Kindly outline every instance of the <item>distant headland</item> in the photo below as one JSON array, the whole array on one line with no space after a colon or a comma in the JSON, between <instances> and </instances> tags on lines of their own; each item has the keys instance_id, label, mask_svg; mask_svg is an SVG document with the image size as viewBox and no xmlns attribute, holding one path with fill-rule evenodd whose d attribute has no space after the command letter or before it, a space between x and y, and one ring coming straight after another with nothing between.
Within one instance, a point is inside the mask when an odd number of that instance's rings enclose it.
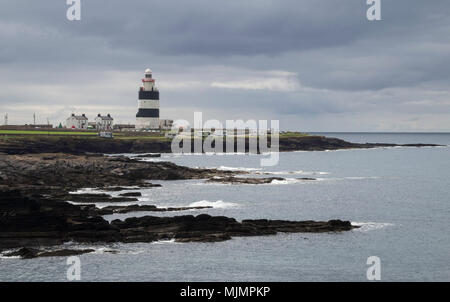
<instances>
[{"instance_id":1,"label":"distant headland","mask_svg":"<svg viewBox=\"0 0 450 302\"><path fill-rule=\"evenodd\" d=\"M7 154L64 153L74 154L93 153L105 153L109 154L120 153L171 153L171 138L151 133L133 132L121 132L115 133L113 139L107 139L98 137L96 132L91 132L87 131L83 132L45 131L32 131L0 130L0 153ZM364 143L352 143L341 139L315 135L309 135L297 132L288 132L279 134L279 151L283 152L294 151L319 151L349 149L375 148L384 147L413 147L440 146L435 144L420 144ZM248 139L246 139L245 149L248 153Z\"/></svg>"}]
</instances>

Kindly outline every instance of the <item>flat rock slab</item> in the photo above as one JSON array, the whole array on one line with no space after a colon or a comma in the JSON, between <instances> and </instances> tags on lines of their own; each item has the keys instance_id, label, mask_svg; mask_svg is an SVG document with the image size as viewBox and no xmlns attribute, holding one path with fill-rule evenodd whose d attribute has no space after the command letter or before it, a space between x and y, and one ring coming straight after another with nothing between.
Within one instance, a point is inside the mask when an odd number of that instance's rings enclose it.
<instances>
[{"instance_id":1,"label":"flat rock slab","mask_svg":"<svg viewBox=\"0 0 450 302\"><path fill-rule=\"evenodd\" d=\"M119 194L119 196L126 197L141 197L142 195L142 193L138 192L129 192L125 193Z\"/></svg>"},{"instance_id":2,"label":"flat rock slab","mask_svg":"<svg viewBox=\"0 0 450 302\"><path fill-rule=\"evenodd\" d=\"M148 153L144 154L141 154L133 156L135 158L157 158L161 157L161 154L159 153Z\"/></svg>"},{"instance_id":3,"label":"flat rock slab","mask_svg":"<svg viewBox=\"0 0 450 302\"><path fill-rule=\"evenodd\" d=\"M4 256L9 257L20 257L23 259L30 259L40 257L63 257L74 256L93 252L96 251L92 249L74 250L68 249L64 249L52 251L41 251L37 249L23 247L16 251L5 254Z\"/></svg>"},{"instance_id":4,"label":"flat rock slab","mask_svg":"<svg viewBox=\"0 0 450 302\"><path fill-rule=\"evenodd\" d=\"M195 210L213 208L210 206L188 207L177 207L159 208L154 205L130 205L128 206L110 206L104 207L100 209L96 208L96 213L99 215L108 215L116 213L123 214L121 213L138 212L144 211L157 212L180 211Z\"/></svg>"},{"instance_id":5,"label":"flat rock slab","mask_svg":"<svg viewBox=\"0 0 450 302\"><path fill-rule=\"evenodd\" d=\"M315 233L348 231L356 228L348 221L335 220L325 221L311 221L259 220L244 220L240 223L233 218L221 216L211 216L206 214L169 217L163 217L149 216L128 218L124 220L115 220L110 223L100 215L102 210L92 205L77 205L45 198L38 195L28 196L17 190L0 191L0 249L13 248L36 245L57 245L70 241L84 243L141 242L150 242L159 240L172 239L181 242L195 241L200 242L211 242L227 240L236 236L253 236L272 235L282 232L292 233L311 232ZM138 210L165 211L187 209L193 208L176 208L160 209L151 205L134 205L123 207L108 207L102 211L119 212L134 211ZM26 255L26 251L22 251L25 257L32 257Z\"/></svg>"},{"instance_id":6,"label":"flat rock slab","mask_svg":"<svg viewBox=\"0 0 450 302\"><path fill-rule=\"evenodd\" d=\"M110 195L102 193L98 194L86 193L82 194L71 194L65 197L66 200L69 200L73 202L80 203L105 203L126 202L134 202L139 200L135 198L125 197L113 197Z\"/></svg>"},{"instance_id":7,"label":"flat rock slab","mask_svg":"<svg viewBox=\"0 0 450 302\"><path fill-rule=\"evenodd\" d=\"M125 242L139 242L151 240L174 239L179 242L205 242L224 241L236 236L253 236L274 235L280 232L291 233L316 233L348 231L358 227L352 225L349 221L336 220L324 221L295 221L273 220L259 219L261 220L243 220L241 223L232 218L221 216L211 216L206 214L202 214L197 216L187 215L183 216L167 217L146 216L137 218L128 218L124 220L114 220L110 224L118 228L123 236Z\"/></svg>"}]
</instances>

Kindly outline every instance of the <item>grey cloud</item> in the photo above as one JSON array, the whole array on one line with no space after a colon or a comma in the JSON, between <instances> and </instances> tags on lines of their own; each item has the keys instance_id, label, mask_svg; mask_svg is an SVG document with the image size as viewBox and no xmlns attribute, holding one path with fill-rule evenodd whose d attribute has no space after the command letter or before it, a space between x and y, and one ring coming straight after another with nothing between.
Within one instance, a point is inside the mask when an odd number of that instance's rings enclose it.
<instances>
[{"instance_id":1,"label":"grey cloud","mask_svg":"<svg viewBox=\"0 0 450 302\"><path fill-rule=\"evenodd\" d=\"M88 108L89 103L112 108L122 120L132 122L137 88L142 70L151 66L157 78L168 85L182 87L181 81L204 84L202 88L186 90L161 90L163 108L178 118L183 113L197 109L223 116L238 116L245 110L264 117L275 116L296 121L299 126L307 119L311 126L326 128L327 122L334 127L341 117L346 128L372 119L367 128L378 127L376 120L380 115L396 117L386 113L396 112L407 124L415 117L415 127L428 129L427 123L440 130L450 128L450 122L440 117L448 112L448 88L450 84L450 30L450 3L446 0L423 1L401 0L382 0L382 21L370 23L365 18L366 0L287 0L283 1L255 0L228 1L206 0L177 1L173 0L155 1L82 0L82 22L70 22L65 19L66 3L60 0L32 1L5 0L0 3L0 112L11 111L13 107L41 106L46 114L60 110L70 111L79 107L95 112L97 108ZM232 82L238 79L253 80L252 72L262 74L276 70L296 74L295 79L300 85L291 91L249 90ZM213 80L234 85L209 87L205 84ZM30 115L17 108L18 121ZM34 87L17 90L31 80ZM433 122L433 113L442 126Z\"/></svg>"}]
</instances>

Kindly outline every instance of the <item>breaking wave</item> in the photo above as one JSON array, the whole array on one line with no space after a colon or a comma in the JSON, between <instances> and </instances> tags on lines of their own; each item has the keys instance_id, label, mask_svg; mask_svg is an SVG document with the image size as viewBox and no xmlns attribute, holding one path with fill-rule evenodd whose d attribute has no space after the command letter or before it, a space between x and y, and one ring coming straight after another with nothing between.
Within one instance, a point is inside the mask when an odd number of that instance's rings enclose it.
<instances>
[{"instance_id":1,"label":"breaking wave","mask_svg":"<svg viewBox=\"0 0 450 302\"><path fill-rule=\"evenodd\" d=\"M294 184L300 182L301 182L301 180L293 178L287 178L283 180L272 180L270 184L271 185L279 185L290 184Z\"/></svg>"},{"instance_id":2,"label":"breaking wave","mask_svg":"<svg viewBox=\"0 0 450 302\"><path fill-rule=\"evenodd\" d=\"M171 239L169 240L161 240L153 242L151 243L154 244L167 244L178 243L174 240L176 239Z\"/></svg>"},{"instance_id":3,"label":"breaking wave","mask_svg":"<svg viewBox=\"0 0 450 302\"><path fill-rule=\"evenodd\" d=\"M359 226L360 228L355 230L365 232L381 229L387 227L394 226L394 224L390 223L369 222L368 222L351 222L351 224L355 226Z\"/></svg>"},{"instance_id":4,"label":"breaking wave","mask_svg":"<svg viewBox=\"0 0 450 302\"><path fill-rule=\"evenodd\" d=\"M248 172L255 171L259 171L262 169L260 168L253 168L239 167L235 167L221 166L215 169L225 171L244 171Z\"/></svg>"},{"instance_id":5,"label":"breaking wave","mask_svg":"<svg viewBox=\"0 0 450 302\"><path fill-rule=\"evenodd\" d=\"M189 203L189 207L203 207L222 208L226 208L237 207L238 205L239 204L229 202L225 202L221 200L220 200L213 202L207 200L203 200L201 201L194 202L190 204Z\"/></svg>"}]
</instances>

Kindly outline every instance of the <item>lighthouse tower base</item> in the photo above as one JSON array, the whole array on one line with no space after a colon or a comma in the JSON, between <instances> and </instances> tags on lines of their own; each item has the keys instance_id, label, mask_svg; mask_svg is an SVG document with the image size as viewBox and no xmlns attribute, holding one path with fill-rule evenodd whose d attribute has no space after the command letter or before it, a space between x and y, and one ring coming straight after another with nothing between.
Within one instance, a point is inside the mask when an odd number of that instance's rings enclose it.
<instances>
[{"instance_id":1,"label":"lighthouse tower base","mask_svg":"<svg viewBox=\"0 0 450 302\"><path fill-rule=\"evenodd\" d=\"M142 117L138 117L137 116L136 121L135 129L142 130L150 129L151 130L159 129L160 125L159 118L152 118Z\"/></svg>"}]
</instances>

